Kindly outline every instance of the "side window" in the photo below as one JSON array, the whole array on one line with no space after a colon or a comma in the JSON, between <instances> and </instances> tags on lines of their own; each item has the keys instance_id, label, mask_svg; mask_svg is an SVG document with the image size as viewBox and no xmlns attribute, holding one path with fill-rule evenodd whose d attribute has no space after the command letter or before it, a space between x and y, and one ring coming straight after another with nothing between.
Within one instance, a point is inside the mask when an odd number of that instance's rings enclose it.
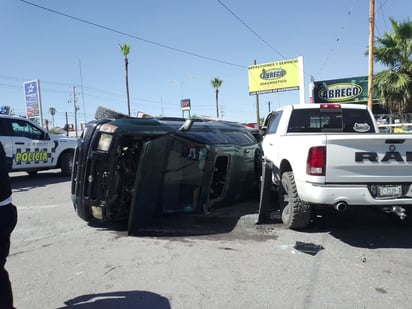
<instances>
[{"instance_id":1,"label":"side window","mask_svg":"<svg viewBox=\"0 0 412 309\"><path fill-rule=\"evenodd\" d=\"M196 210L199 204L204 169L208 154L207 148L203 145L190 142L178 139L175 139L169 153L166 170L164 174L163 207L164 212L169 213L182 211L189 212Z\"/></svg>"},{"instance_id":2,"label":"side window","mask_svg":"<svg viewBox=\"0 0 412 309\"><path fill-rule=\"evenodd\" d=\"M12 120L11 127L12 125L12 131L14 136L18 136L25 137L30 139L39 140L44 139L44 136L43 131L36 127L30 123L23 120Z\"/></svg>"},{"instance_id":3,"label":"side window","mask_svg":"<svg viewBox=\"0 0 412 309\"><path fill-rule=\"evenodd\" d=\"M269 121L267 132L268 134L272 133L276 133L281 117L282 113L282 111L278 111L280 112L276 112Z\"/></svg>"},{"instance_id":4,"label":"side window","mask_svg":"<svg viewBox=\"0 0 412 309\"><path fill-rule=\"evenodd\" d=\"M365 133L374 133L374 127L371 119L368 112L365 110L349 109L345 109L347 110L343 110L343 126L344 132Z\"/></svg>"},{"instance_id":5,"label":"side window","mask_svg":"<svg viewBox=\"0 0 412 309\"><path fill-rule=\"evenodd\" d=\"M320 132L321 117L318 109L295 109L292 113L289 121L288 128L288 132Z\"/></svg>"},{"instance_id":6,"label":"side window","mask_svg":"<svg viewBox=\"0 0 412 309\"><path fill-rule=\"evenodd\" d=\"M5 118L1 119L0 117L0 136L11 136L13 135L12 132L10 119Z\"/></svg>"}]
</instances>

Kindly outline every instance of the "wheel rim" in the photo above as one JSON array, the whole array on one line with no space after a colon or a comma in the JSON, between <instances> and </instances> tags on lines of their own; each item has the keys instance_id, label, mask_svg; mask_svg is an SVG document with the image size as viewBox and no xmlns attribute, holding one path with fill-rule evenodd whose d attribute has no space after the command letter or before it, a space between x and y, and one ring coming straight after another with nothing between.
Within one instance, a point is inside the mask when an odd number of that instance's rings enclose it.
<instances>
[{"instance_id":1,"label":"wheel rim","mask_svg":"<svg viewBox=\"0 0 412 309\"><path fill-rule=\"evenodd\" d=\"M281 195L283 198L281 202L281 211L282 221L288 221L290 216L290 210L289 195L288 193L289 189L286 183L282 181L282 184Z\"/></svg>"}]
</instances>

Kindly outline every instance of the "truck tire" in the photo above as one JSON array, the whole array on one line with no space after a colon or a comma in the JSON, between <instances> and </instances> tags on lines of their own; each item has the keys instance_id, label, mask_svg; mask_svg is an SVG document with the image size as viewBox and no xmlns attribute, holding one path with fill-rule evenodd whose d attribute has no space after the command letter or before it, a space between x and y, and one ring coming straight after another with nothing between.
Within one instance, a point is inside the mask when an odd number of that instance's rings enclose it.
<instances>
[{"instance_id":1,"label":"truck tire","mask_svg":"<svg viewBox=\"0 0 412 309\"><path fill-rule=\"evenodd\" d=\"M302 202L299 198L293 173L292 171L282 173L281 182L279 186L279 204L281 213L281 217L282 221L287 228L292 229L299 229L307 227L309 223L311 216L311 210L310 206Z\"/></svg>"},{"instance_id":2,"label":"truck tire","mask_svg":"<svg viewBox=\"0 0 412 309\"><path fill-rule=\"evenodd\" d=\"M73 167L73 164L74 154L71 150L70 152L66 152L61 155L60 160L60 165L61 171L64 176L71 176Z\"/></svg>"}]
</instances>

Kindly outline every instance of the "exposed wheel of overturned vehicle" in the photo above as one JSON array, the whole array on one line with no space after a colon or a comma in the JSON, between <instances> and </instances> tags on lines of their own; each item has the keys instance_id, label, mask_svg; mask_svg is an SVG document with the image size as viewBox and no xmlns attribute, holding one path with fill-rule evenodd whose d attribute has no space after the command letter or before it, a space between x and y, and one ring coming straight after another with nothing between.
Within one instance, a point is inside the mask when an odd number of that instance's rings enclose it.
<instances>
[{"instance_id":1,"label":"exposed wheel of overturned vehicle","mask_svg":"<svg viewBox=\"0 0 412 309\"><path fill-rule=\"evenodd\" d=\"M299 197L298 194L294 177L293 172L289 171L283 173L281 179L281 183L279 186L279 191L278 195L282 221L287 228L294 229L304 228L308 226L311 216L311 207L302 202Z\"/></svg>"}]
</instances>

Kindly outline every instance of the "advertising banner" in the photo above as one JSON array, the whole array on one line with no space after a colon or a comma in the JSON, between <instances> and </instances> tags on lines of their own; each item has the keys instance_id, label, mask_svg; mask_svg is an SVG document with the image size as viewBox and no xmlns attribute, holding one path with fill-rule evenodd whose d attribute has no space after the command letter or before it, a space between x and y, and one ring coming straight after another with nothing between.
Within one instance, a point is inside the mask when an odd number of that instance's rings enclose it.
<instances>
[{"instance_id":1,"label":"advertising banner","mask_svg":"<svg viewBox=\"0 0 412 309\"><path fill-rule=\"evenodd\" d=\"M300 88L299 77L299 68L300 64L298 59L293 59L289 60L286 60L275 62L253 65L248 67L248 75L249 95L254 95L264 93L293 90L297 90Z\"/></svg>"},{"instance_id":2,"label":"advertising banner","mask_svg":"<svg viewBox=\"0 0 412 309\"><path fill-rule=\"evenodd\" d=\"M190 111L191 109L191 104L190 99L182 99L181 102L181 110L184 111Z\"/></svg>"},{"instance_id":3,"label":"advertising banner","mask_svg":"<svg viewBox=\"0 0 412 309\"><path fill-rule=\"evenodd\" d=\"M368 76L358 76L360 77L355 77L331 80L319 81L314 81L313 94L313 103L334 103L338 102L343 103L368 103Z\"/></svg>"},{"instance_id":4,"label":"advertising banner","mask_svg":"<svg viewBox=\"0 0 412 309\"><path fill-rule=\"evenodd\" d=\"M25 99L26 113L27 118L32 119L38 120L38 121L41 125L42 117L41 108L40 89L39 80L35 80L31 81L23 82Z\"/></svg>"}]
</instances>

